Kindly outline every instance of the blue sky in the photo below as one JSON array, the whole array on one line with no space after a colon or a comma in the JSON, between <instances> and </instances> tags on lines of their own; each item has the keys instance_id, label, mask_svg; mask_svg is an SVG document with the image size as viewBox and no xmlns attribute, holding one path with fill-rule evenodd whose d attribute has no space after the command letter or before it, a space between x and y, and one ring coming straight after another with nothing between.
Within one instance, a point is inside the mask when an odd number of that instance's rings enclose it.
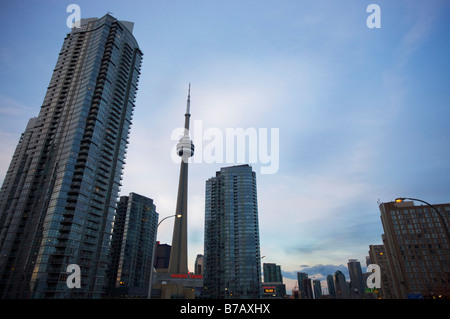
<instances>
[{"instance_id":1,"label":"blue sky","mask_svg":"<svg viewBox=\"0 0 450 319\"><path fill-rule=\"evenodd\" d=\"M153 198L161 218L174 213L180 164L171 161L171 150L176 142L171 139L172 130L182 126L188 83L192 82L191 101L192 122L201 121L203 129L214 128L225 132L226 128L279 128L279 171L270 175L260 174L260 162L252 165L257 175L261 249L264 261L279 263L288 277L300 270L318 265L339 266L356 257L364 266L369 244L381 244L382 229L377 201L388 202L399 196L420 198L432 203L450 202L450 126L448 122L450 115L450 3L444 0L418 1L353 0L349 1L249 1L152 1L2 1L0 5L0 146L0 181L4 177L16 144L29 118L37 115L65 36L70 30L66 27L67 6L72 3L80 5L82 18L99 17L110 11L117 19L135 22L134 33L144 54L130 143L121 195L134 192ZM191 163L189 174L189 263L193 264L196 254L203 252L204 200L205 181L225 164ZM372 3L379 4L381 11L381 29L371 29L366 26L367 6ZM159 228L158 240L171 243L172 221L167 219Z\"/></svg>"}]
</instances>

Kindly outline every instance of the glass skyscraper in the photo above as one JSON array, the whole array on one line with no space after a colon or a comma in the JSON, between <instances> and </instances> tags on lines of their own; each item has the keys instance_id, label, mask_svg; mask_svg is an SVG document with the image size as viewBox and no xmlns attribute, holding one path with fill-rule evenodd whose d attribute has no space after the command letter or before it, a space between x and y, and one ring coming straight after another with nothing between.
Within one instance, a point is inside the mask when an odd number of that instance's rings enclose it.
<instances>
[{"instance_id":1,"label":"glass skyscraper","mask_svg":"<svg viewBox=\"0 0 450 319\"><path fill-rule=\"evenodd\" d=\"M327 281L328 293L330 297L335 298L336 298L336 294L334 284L333 275L327 275Z\"/></svg>"},{"instance_id":2,"label":"glass skyscraper","mask_svg":"<svg viewBox=\"0 0 450 319\"><path fill-rule=\"evenodd\" d=\"M297 277L298 285L299 289L300 299L312 299L312 292L311 279L308 278L308 274L306 273L301 272L297 272Z\"/></svg>"},{"instance_id":3,"label":"glass skyscraper","mask_svg":"<svg viewBox=\"0 0 450 319\"><path fill-rule=\"evenodd\" d=\"M283 282L283 280L281 270L281 266L273 263L265 263L263 264L264 282Z\"/></svg>"},{"instance_id":4,"label":"glass skyscraper","mask_svg":"<svg viewBox=\"0 0 450 319\"><path fill-rule=\"evenodd\" d=\"M349 259L348 263L348 267L351 283L351 289L350 293L352 296L355 295L361 299L363 295L364 297L365 289L365 282L360 263L358 260L354 259Z\"/></svg>"},{"instance_id":5,"label":"glass skyscraper","mask_svg":"<svg viewBox=\"0 0 450 319\"><path fill-rule=\"evenodd\" d=\"M135 193L130 193L129 196L121 196L117 206L117 210L115 218L111 245L109 277L109 290L112 295L127 293L134 290L142 295L147 293L153 262L153 251L155 246L155 242L158 220L158 214L152 199Z\"/></svg>"},{"instance_id":6,"label":"glass skyscraper","mask_svg":"<svg viewBox=\"0 0 450 319\"><path fill-rule=\"evenodd\" d=\"M205 293L212 298L261 298L261 264L257 199L256 176L249 165L241 165L223 168L212 178L206 181L205 218L204 259L204 279Z\"/></svg>"},{"instance_id":7,"label":"glass skyscraper","mask_svg":"<svg viewBox=\"0 0 450 319\"><path fill-rule=\"evenodd\" d=\"M118 20L108 14L101 18L81 19L81 28L73 28L65 38L42 105L38 116L30 121L17 146L0 192L0 298L100 298L105 291L108 252L113 218L121 180L140 72L142 54L132 33L133 23ZM68 268L71 264L79 265L81 288L69 288L67 284Z\"/></svg>"},{"instance_id":8,"label":"glass skyscraper","mask_svg":"<svg viewBox=\"0 0 450 319\"><path fill-rule=\"evenodd\" d=\"M339 270L338 270L334 273L333 278L333 282L335 291L336 299L348 299L350 296L348 284L346 280L345 275Z\"/></svg>"}]
</instances>

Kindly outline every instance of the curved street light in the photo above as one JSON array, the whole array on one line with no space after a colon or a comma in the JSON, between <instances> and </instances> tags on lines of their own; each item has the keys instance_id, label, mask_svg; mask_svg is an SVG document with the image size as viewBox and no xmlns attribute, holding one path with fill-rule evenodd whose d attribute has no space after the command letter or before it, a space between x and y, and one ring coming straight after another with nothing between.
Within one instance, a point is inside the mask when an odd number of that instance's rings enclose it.
<instances>
[{"instance_id":1,"label":"curved street light","mask_svg":"<svg viewBox=\"0 0 450 319\"><path fill-rule=\"evenodd\" d=\"M161 220L158 224L155 231L153 248L152 257L152 262L150 276L148 294L148 299L151 299L152 286L154 265L155 261L154 261L156 246L156 242L157 230L161 223L166 219L174 217L180 218L183 216L180 214L176 214L165 217Z\"/></svg>"},{"instance_id":2,"label":"curved street light","mask_svg":"<svg viewBox=\"0 0 450 319\"><path fill-rule=\"evenodd\" d=\"M395 202L400 203L406 200L410 200L417 201L421 202L427 205L433 209L437 214L443 224L447 237L448 244L450 244L450 236L448 228L446 222L444 218L441 214L434 206L429 203L425 201L420 199L403 197L400 197L395 199Z\"/></svg>"},{"instance_id":3,"label":"curved street light","mask_svg":"<svg viewBox=\"0 0 450 319\"><path fill-rule=\"evenodd\" d=\"M175 215L171 215L164 218L158 223L157 228L158 228L161 223L165 220L169 218L174 217L180 218L183 216L180 214L173 214Z\"/></svg>"}]
</instances>

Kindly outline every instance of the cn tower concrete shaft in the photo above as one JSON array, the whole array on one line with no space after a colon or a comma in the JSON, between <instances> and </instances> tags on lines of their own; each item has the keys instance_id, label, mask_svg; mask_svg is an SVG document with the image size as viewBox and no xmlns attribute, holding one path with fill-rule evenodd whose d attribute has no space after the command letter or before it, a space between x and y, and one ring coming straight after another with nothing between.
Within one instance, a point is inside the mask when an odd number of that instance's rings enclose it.
<instances>
[{"instance_id":1,"label":"cn tower concrete shaft","mask_svg":"<svg viewBox=\"0 0 450 319\"><path fill-rule=\"evenodd\" d=\"M177 200L176 211L177 218L175 218L171 252L168 272L172 274L184 274L188 272L187 251L187 219L188 215L187 206L188 184L188 160L194 153L194 146L189 136L190 106L190 83L189 87L185 119L184 135L177 145L177 152L181 159L181 163L179 181Z\"/></svg>"}]
</instances>

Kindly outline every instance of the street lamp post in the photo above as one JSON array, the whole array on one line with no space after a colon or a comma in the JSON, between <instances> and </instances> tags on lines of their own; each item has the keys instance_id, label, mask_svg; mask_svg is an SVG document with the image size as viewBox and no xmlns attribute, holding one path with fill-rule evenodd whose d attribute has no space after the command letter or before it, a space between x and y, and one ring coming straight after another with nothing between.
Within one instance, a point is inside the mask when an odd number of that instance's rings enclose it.
<instances>
[{"instance_id":1,"label":"street lamp post","mask_svg":"<svg viewBox=\"0 0 450 319\"><path fill-rule=\"evenodd\" d=\"M154 238L154 242L152 256L152 262L150 276L148 294L148 299L151 299L152 285L154 268L155 259L154 261L155 256L156 244L156 240L157 232L158 228L163 221L169 218L175 217L180 218L183 216L180 214L173 214L175 215L171 215L164 218L159 222L156 228Z\"/></svg>"}]
</instances>

